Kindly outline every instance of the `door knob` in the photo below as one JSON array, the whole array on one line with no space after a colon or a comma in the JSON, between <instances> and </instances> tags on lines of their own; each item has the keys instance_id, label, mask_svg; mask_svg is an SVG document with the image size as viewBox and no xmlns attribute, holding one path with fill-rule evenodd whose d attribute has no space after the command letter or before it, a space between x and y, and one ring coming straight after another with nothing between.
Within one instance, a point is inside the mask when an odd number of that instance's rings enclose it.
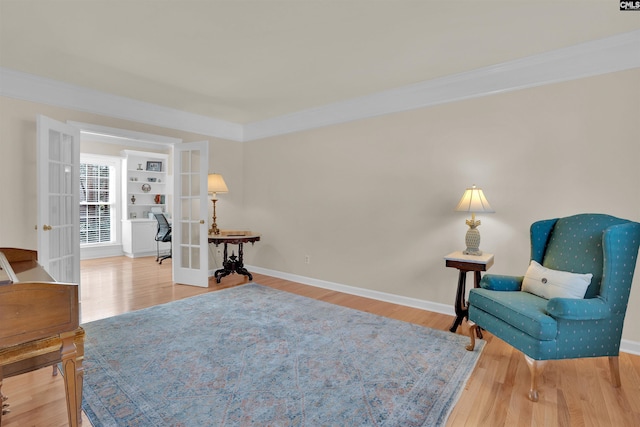
<instances>
[{"instance_id":1,"label":"door knob","mask_svg":"<svg viewBox=\"0 0 640 427\"><path fill-rule=\"evenodd\" d=\"M204 220L200 220L200 224L205 224L205 221Z\"/></svg>"},{"instance_id":2,"label":"door knob","mask_svg":"<svg viewBox=\"0 0 640 427\"><path fill-rule=\"evenodd\" d=\"M52 227L49 225L45 225L47 224L43 225L43 229L44 231L48 231L52 230Z\"/></svg>"}]
</instances>

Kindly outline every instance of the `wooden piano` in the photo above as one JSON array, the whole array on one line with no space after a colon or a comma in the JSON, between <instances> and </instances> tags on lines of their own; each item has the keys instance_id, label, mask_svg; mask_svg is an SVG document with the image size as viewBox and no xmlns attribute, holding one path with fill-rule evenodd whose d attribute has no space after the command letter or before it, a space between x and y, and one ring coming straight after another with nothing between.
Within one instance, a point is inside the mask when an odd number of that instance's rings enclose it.
<instances>
[{"instance_id":1,"label":"wooden piano","mask_svg":"<svg viewBox=\"0 0 640 427\"><path fill-rule=\"evenodd\" d=\"M84 331L79 325L79 313L78 284L56 283L37 262L37 251L11 248L0 248L0 400L4 410L6 397L2 395L2 382L5 378L61 363L64 378L69 426L76 427L81 423L81 411L83 376L82 364L84 353ZM2 424L2 410L0 410L0 427Z\"/></svg>"}]
</instances>

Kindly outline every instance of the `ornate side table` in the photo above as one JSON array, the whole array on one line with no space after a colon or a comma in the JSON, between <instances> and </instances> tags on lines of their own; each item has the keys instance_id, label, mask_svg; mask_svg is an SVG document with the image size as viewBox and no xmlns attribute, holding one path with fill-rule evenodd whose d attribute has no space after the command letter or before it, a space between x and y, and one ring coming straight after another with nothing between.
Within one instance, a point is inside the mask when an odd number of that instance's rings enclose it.
<instances>
[{"instance_id":1,"label":"ornate side table","mask_svg":"<svg viewBox=\"0 0 640 427\"><path fill-rule=\"evenodd\" d=\"M253 278L251 274L244 266L243 261L243 243L249 243L253 244L260 240L260 234L247 231L240 232L232 231L221 231L218 235L208 234L208 242L215 245L224 244L223 261L223 268L216 270L214 274L217 283L220 283L221 278L233 273L241 274L247 276L251 281ZM238 256L233 253L228 257L228 244L234 244L238 245Z\"/></svg>"}]
</instances>

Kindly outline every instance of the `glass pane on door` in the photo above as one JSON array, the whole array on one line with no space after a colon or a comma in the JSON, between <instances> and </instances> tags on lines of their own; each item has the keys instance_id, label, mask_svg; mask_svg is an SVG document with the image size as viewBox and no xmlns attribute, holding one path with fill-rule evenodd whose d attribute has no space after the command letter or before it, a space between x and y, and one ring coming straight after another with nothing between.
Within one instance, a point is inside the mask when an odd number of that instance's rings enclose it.
<instances>
[{"instance_id":1,"label":"glass pane on door","mask_svg":"<svg viewBox=\"0 0 640 427\"><path fill-rule=\"evenodd\" d=\"M199 174L200 166L200 155L198 150L190 150L182 152L180 161L182 168L180 172L181 176L181 203L182 213L180 221L181 233L180 245L182 250L180 259L181 267L188 269L200 269L200 197L200 178Z\"/></svg>"},{"instance_id":2,"label":"glass pane on door","mask_svg":"<svg viewBox=\"0 0 640 427\"><path fill-rule=\"evenodd\" d=\"M73 179L74 166L73 161L73 137L50 129L49 135L51 139L49 162L49 186L48 190L49 196L49 219L47 225L51 226L49 244L49 268L51 276L61 281L71 281L73 277L74 261L74 214L76 209Z\"/></svg>"}]
</instances>

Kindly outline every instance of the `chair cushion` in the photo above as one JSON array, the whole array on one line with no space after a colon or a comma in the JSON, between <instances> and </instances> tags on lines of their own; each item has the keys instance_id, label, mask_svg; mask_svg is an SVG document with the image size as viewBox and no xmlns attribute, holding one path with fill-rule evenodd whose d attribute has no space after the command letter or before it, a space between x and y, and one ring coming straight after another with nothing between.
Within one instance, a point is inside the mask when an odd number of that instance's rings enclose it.
<instances>
[{"instance_id":1,"label":"chair cushion","mask_svg":"<svg viewBox=\"0 0 640 427\"><path fill-rule=\"evenodd\" d=\"M567 298L582 299L584 296L593 276L592 274L581 274L555 270L544 267L532 259L530 265L526 273L522 283L522 291L528 292L546 299L557 298Z\"/></svg>"},{"instance_id":2,"label":"chair cushion","mask_svg":"<svg viewBox=\"0 0 640 427\"><path fill-rule=\"evenodd\" d=\"M494 291L486 289L479 288L470 290L469 304L505 322L530 336L539 340L554 340L557 335L557 321L546 313L546 308L548 301L545 299L527 292L517 291Z\"/></svg>"}]
</instances>

